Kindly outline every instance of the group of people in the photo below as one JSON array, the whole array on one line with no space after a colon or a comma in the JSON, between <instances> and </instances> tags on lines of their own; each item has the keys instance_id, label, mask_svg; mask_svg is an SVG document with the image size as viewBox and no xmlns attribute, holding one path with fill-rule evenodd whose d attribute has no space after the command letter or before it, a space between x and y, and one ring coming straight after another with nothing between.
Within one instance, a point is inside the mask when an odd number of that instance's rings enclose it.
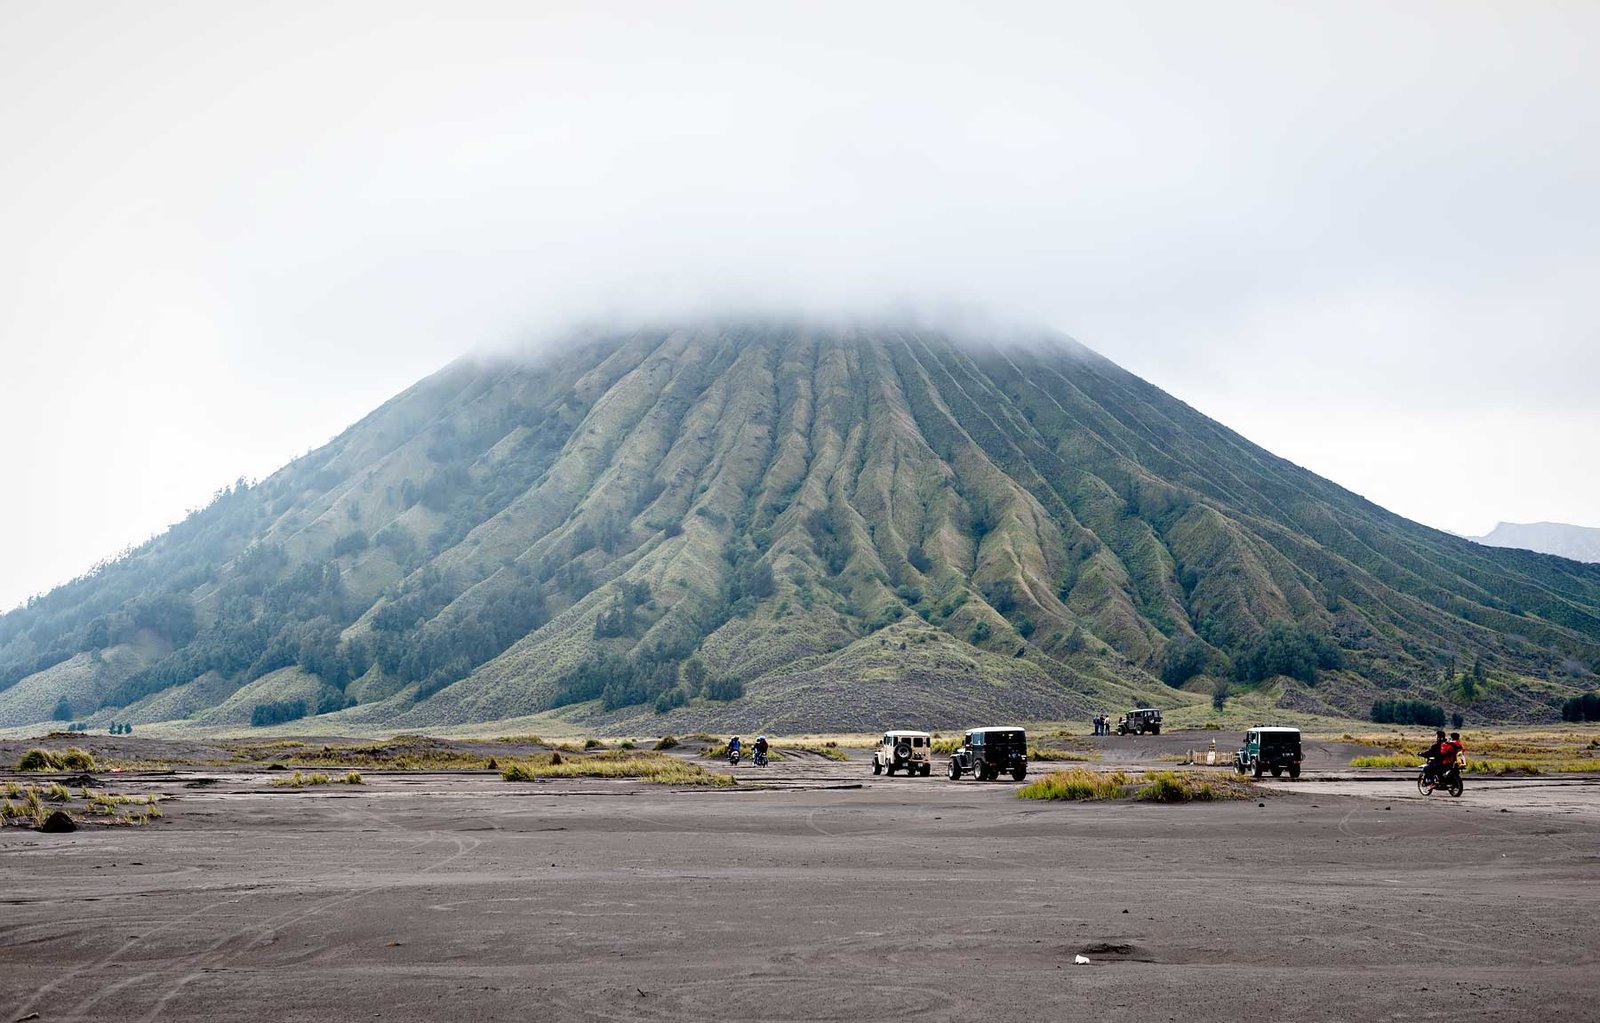
<instances>
[{"instance_id":1,"label":"group of people","mask_svg":"<svg viewBox=\"0 0 1600 1023\"><path fill-rule=\"evenodd\" d=\"M769 747L768 741L765 735L759 735L754 742L754 751L756 755L764 756L768 753ZM727 745L727 752L730 756L737 757L741 750L741 738L737 735L733 735Z\"/></svg>"},{"instance_id":2,"label":"group of people","mask_svg":"<svg viewBox=\"0 0 1600 1023\"><path fill-rule=\"evenodd\" d=\"M1423 775L1430 785L1437 786L1450 772L1458 767L1464 747L1461 741L1459 732L1451 732L1447 737L1445 732L1441 729L1436 731L1436 738L1434 744L1420 754L1428 761Z\"/></svg>"},{"instance_id":3,"label":"group of people","mask_svg":"<svg viewBox=\"0 0 1600 1023\"><path fill-rule=\"evenodd\" d=\"M1094 735L1099 736L1112 734L1113 726L1109 715L1102 714L1094 717L1093 721Z\"/></svg>"}]
</instances>

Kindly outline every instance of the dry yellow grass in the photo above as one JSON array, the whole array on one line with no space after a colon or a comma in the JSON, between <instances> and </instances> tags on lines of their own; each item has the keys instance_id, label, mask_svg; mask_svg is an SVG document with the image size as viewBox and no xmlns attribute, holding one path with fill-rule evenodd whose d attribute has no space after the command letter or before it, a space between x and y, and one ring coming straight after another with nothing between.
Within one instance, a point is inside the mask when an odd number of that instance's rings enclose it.
<instances>
[{"instance_id":1,"label":"dry yellow grass","mask_svg":"<svg viewBox=\"0 0 1600 1023\"><path fill-rule=\"evenodd\" d=\"M558 754L514 762L502 770L502 777L508 781L529 781L541 778L602 778L638 780L661 784L727 787L736 784L732 776L711 771L700 765L659 753L643 751L614 751L600 754L562 756Z\"/></svg>"},{"instance_id":2,"label":"dry yellow grass","mask_svg":"<svg viewBox=\"0 0 1600 1023\"><path fill-rule=\"evenodd\" d=\"M1593 729L1572 728L1543 730L1468 730L1461 732L1465 750L1464 773L1493 775L1565 773L1600 771L1600 734ZM1354 757L1350 763L1353 768L1416 769L1420 763L1419 752L1433 742L1432 730L1417 731L1340 735L1340 740L1395 751L1391 753Z\"/></svg>"},{"instance_id":3,"label":"dry yellow grass","mask_svg":"<svg viewBox=\"0 0 1600 1023\"><path fill-rule=\"evenodd\" d=\"M1203 772L1173 771L1146 771L1141 780L1136 781L1123 771L1104 773L1082 768L1073 768L1044 775L1018 790L1018 798L1043 800L1098 801L1126 798L1159 802L1205 802L1254 798L1256 791L1253 783L1236 777Z\"/></svg>"}]
</instances>

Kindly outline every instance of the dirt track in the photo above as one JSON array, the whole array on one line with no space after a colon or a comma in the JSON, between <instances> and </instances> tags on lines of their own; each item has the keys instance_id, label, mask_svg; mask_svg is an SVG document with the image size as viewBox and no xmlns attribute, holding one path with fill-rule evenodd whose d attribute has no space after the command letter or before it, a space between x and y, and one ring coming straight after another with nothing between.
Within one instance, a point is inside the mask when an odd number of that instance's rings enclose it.
<instances>
[{"instance_id":1,"label":"dirt track","mask_svg":"<svg viewBox=\"0 0 1600 1023\"><path fill-rule=\"evenodd\" d=\"M1420 799L1407 781L1270 783L1265 805L1036 804L1012 799L1013 784L874 777L862 766L802 757L737 774L777 789L681 793L624 782L505 783L486 774L370 774L364 788L269 790L264 774L223 774L208 788L183 788L192 775L122 778L119 789L173 793L165 819L147 827L55 835L0 829L0 1013L57 1020L931 1019L1312 1020L1599 1018L1600 780L1475 782L1462 800Z\"/></svg>"}]
</instances>

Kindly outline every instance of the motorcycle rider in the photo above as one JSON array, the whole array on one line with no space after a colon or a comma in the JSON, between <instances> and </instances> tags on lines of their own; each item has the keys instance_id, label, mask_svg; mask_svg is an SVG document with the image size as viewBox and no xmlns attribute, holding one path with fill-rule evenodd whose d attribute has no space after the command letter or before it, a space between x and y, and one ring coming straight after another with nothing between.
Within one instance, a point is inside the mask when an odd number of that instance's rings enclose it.
<instances>
[{"instance_id":1,"label":"motorcycle rider","mask_svg":"<svg viewBox=\"0 0 1600 1023\"><path fill-rule=\"evenodd\" d=\"M740 753L740 737L734 734L729 741L727 747L727 754L732 758L737 757Z\"/></svg>"},{"instance_id":2,"label":"motorcycle rider","mask_svg":"<svg viewBox=\"0 0 1600 1023\"><path fill-rule=\"evenodd\" d=\"M767 757L769 748L768 739L763 735L758 735L755 744L755 753L757 757L764 759Z\"/></svg>"},{"instance_id":3,"label":"motorcycle rider","mask_svg":"<svg viewBox=\"0 0 1600 1023\"><path fill-rule=\"evenodd\" d=\"M1445 756L1444 749L1448 742L1445 732L1440 728L1436 733L1436 737L1434 743L1420 754L1427 762L1424 772L1424 780L1431 786L1436 786L1442 773L1442 764Z\"/></svg>"},{"instance_id":4,"label":"motorcycle rider","mask_svg":"<svg viewBox=\"0 0 1600 1023\"><path fill-rule=\"evenodd\" d=\"M1460 755L1464 750L1464 746L1461 742L1459 732L1451 732L1448 740L1440 744L1441 763L1440 778L1446 778L1450 773L1459 767Z\"/></svg>"}]
</instances>

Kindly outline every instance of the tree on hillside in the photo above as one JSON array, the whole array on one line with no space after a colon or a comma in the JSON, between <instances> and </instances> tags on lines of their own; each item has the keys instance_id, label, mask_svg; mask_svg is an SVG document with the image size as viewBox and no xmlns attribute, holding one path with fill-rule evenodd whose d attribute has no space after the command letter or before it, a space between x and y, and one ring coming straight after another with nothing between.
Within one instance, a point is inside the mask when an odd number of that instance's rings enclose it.
<instances>
[{"instance_id":1,"label":"tree on hillside","mask_svg":"<svg viewBox=\"0 0 1600 1023\"><path fill-rule=\"evenodd\" d=\"M56 721L70 721L72 718L72 709L67 696L63 694L58 700L53 711L52 719Z\"/></svg>"},{"instance_id":2,"label":"tree on hillside","mask_svg":"<svg viewBox=\"0 0 1600 1023\"><path fill-rule=\"evenodd\" d=\"M1342 664L1342 658L1338 650L1325 636L1289 621L1277 620L1250 641L1234 660L1236 680L1252 683L1260 682L1279 675L1288 676L1307 683L1315 683L1319 669L1338 669Z\"/></svg>"},{"instance_id":3,"label":"tree on hillside","mask_svg":"<svg viewBox=\"0 0 1600 1023\"><path fill-rule=\"evenodd\" d=\"M1230 694L1230 686L1226 680L1218 679L1214 686L1212 696L1212 704L1214 709L1220 712L1224 709L1226 700Z\"/></svg>"},{"instance_id":4,"label":"tree on hillside","mask_svg":"<svg viewBox=\"0 0 1600 1023\"><path fill-rule=\"evenodd\" d=\"M1206 670L1209 656L1205 643L1195 638L1184 638L1169 643L1162 654L1159 666L1159 674L1163 682L1172 687L1179 687Z\"/></svg>"},{"instance_id":5,"label":"tree on hillside","mask_svg":"<svg viewBox=\"0 0 1600 1023\"><path fill-rule=\"evenodd\" d=\"M1566 700L1562 708L1562 720L1569 722L1600 721L1600 693L1592 692Z\"/></svg>"}]
</instances>

